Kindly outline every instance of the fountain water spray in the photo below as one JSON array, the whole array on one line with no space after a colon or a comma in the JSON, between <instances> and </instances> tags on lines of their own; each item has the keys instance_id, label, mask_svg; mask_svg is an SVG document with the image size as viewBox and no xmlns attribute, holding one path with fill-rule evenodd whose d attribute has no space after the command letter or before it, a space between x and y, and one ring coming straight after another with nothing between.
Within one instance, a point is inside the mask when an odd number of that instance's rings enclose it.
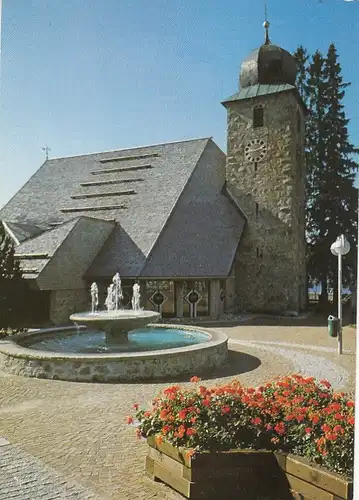
<instances>
[{"instance_id":1,"label":"fountain water spray","mask_svg":"<svg viewBox=\"0 0 359 500\"><path fill-rule=\"evenodd\" d=\"M122 288L121 283L121 279L119 273L116 273L114 277L113 276L114 294L114 311L118 311L120 308L121 310L120 303L123 298Z\"/></svg>"},{"instance_id":2,"label":"fountain water spray","mask_svg":"<svg viewBox=\"0 0 359 500\"><path fill-rule=\"evenodd\" d=\"M114 286L112 283L107 289L107 296L105 301L105 305L107 309L108 312L112 311L115 309L114 300L114 294L113 290Z\"/></svg>"},{"instance_id":3,"label":"fountain water spray","mask_svg":"<svg viewBox=\"0 0 359 500\"><path fill-rule=\"evenodd\" d=\"M91 285L92 312L73 313L69 318L76 323L85 325L90 328L104 331L113 340L114 336L122 340L127 338L127 333L135 329L142 328L151 323L158 320L160 316L159 312L148 310L143 310L140 306L140 285L136 282L133 287L132 305L132 309L125 309L121 304L123 297L120 274L116 273L107 289L107 296L105 302L106 310L99 311L96 309L98 304L98 290L96 282Z\"/></svg>"},{"instance_id":4,"label":"fountain water spray","mask_svg":"<svg viewBox=\"0 0 359 500\"><path fill-rule=\"evenodd\" d=\"M141 309L140 306L140 285L137 283L136 282L133 286L133 294L131 304L132 302L132 308L134 311L138 311Z\"/></svg>"},{"instance_id":5,"label":"fountain water spray","mask_svg":"<svg viewBox=\"0 0 359 500\"><path fill-rule=\"evenodd\" d=\"M90 291L91 291L91 297L92 309L92 313L94 313L96 312L99 301L98 298L98 287L96 283L94 283L96 282L92 283Z\"/></svg>"}]
</instances>

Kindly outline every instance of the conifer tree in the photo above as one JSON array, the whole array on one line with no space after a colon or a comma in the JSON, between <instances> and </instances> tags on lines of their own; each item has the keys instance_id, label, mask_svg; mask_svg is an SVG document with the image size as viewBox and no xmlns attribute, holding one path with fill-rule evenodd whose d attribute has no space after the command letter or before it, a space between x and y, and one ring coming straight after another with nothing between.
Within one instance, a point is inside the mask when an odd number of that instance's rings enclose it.
<instances>
[{"instance_id":1,"label":"conifer tree","mask_svg":"<svg viewBox=\"0 0 359 500\"><path fill-rule=\"evenodd\" d=\"M335 46L331 44L326 58L317 50L309 62L308 53L300 46L295 53L298 65L297 87L308 109L306 125L306 195L307 199L306 214L306 233L308 245L307 262L311 281L321 282L322 286L321 302L326 302L328 298L327 285L333 286L337 276L337 261L330 251L330 246L339 234L344 233L351 244L351 252L343 260L343 281L345 285L352 285L355 274L356 252L356 230L358 194L354 185L357 166L353 156L357 151L350 142L347 126L349 120L346 117L343 104L345 89L349 84L344 83Z\"/></svg>"},{"instance_id":2,"label":"conifer tree","mask_svg":"<svg viewBox=\"0 0 359 500\"><path fill-rule=\"evenodd\" d=\"M0 329L3 328L13 327L17 325L20 319L17 315L20 315L21 301L25 287L25 281L22 277L22 273L18 262L15 258L15 249L12 241L6 233L3 225L0 220Z\"/></svg>"},{"instance_id":3,"label":"conifer tree","mask_svg":"<svg viewBox=\"0 0 359 500\"><path fill-rule=\"evenodd\" d=\"M345 234L351 245L351 251L343 260L343 280L345 285L352 285L355 280L357 233L358 192L354 185L358 164L354 161L355 155L358 151L350 141L347 126L349 122L346 116L342 101L345 94L345 89L351 84L343 82L339 60L335 45L331 43L326 57L324 71L324 77L327 86L326 91L327 106L326 111L326 168L323 174L323 190L326 195L320 215L322 219L321 226L325 231L323 238L329 244L334 241L339 234ZM335 257L331 257L328 262L328 278L332 287L337 277L337 265Z\"/></svg>"}]
</instances>

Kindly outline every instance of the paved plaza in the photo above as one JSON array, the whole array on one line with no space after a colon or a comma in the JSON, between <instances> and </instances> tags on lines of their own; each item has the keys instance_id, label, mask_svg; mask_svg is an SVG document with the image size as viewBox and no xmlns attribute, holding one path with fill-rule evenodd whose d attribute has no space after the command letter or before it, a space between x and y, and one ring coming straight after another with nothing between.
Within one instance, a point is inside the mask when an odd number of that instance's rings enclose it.
<instances>
[{"instance_id":1,"label":"paved plaza","mask_svg":"<svg viewBox=\"0 0 359 500\"><path fill-rule=\"evenodd\" d=\"M151 481L144 476L144 463L146 452L146 443L136 439L134 428L125 424L126 416L132 413L132 403L137 402L144 405L169 383L100 384L80 383L24 378L0 373L0 500L52 500L56 499L103 500L179 499L184 498L163 484ZM274 320L259 319L250 325L243 323L237 327L217 327L230 337L229 365L211 376L204 379L205 384L213 384L238 378L245 385L257 385L278 375L299 372L309 376L329 379L336 389L352 391L354 387L355 345L355 329L344 327L344 354L338 357L336 340L328 337L326 326L308 326L299 320L279 322Z\"/></svg>"}]
</instances>

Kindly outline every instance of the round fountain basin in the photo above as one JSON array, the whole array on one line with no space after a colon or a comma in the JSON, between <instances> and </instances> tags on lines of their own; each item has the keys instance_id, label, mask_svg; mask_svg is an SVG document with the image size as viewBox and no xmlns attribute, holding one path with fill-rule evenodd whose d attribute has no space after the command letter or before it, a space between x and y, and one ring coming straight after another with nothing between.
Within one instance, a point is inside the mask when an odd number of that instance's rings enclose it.
<instances>
[{"instance_id":1,"label":"round fountain basin","mask_svg":"<svg viewBox=\"0 0 359 500\"><path fill-rule=\"evenodd\" d=\"M161 349L171 349L193 345L210 341L211 337L208 333L197 331L186 331L176 328L152 328L148 327L128 332L127 337L109 337L105 332L73 330L60 333L55 336L20 341L19 343L25 347L38 350L45 351L65 353L81 353L85 354L92 353L112 353L145 352Z\"/></svg>"},{"instance_id":2,"label":"round fountain basin","mask_svg":"<svg viewBox=\"0 0 359 500\"><path fill-rule=\"evenodd\" d=\"M84 325L89 328L103 331L113 335L121 335L126 333L131 330L142 328L158 320L162 316L158 312L147 310L141 310L137 311L131 310L118 310L116 311L100 311L92 313L88 312L75 313L70 316L70 320L78 324Z\"/></svg>"},{"instance_id":3,"label":"round fountain basin","mask_svg":"<svg viewBox=\"0 0 359 500\"><path fill-rule=\"evenodd\" d=\"M13 374L32 377L84 382L113 382L168 378L185 375L198 375L203 371L212 370L221 366L226 362L228 337L219 331L180 325L161 325L155 324L141 330L130 332L127 337L117 337L112 344L112 337L103 332L89 330L85 327L56 328L34 331L16 335L0 341L0 370Z\"/></svg>"}]
</instances>

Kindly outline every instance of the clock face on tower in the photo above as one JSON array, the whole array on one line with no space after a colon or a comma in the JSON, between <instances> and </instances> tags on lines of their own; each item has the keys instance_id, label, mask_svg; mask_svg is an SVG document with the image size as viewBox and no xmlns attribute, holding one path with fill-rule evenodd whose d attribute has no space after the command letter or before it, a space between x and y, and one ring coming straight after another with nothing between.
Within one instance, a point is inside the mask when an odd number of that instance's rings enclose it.
<instances>
[{"instance_id":1,"label":"clock face on tower","mask_svg":"<svg viewBox=\"0 0 359 500\"><path fill-rule=\"evenodd\" d=\"M265 140L257 138L249 141L245 147L245 152L244 150L245 157L247 161L256 162L262 161L264 158L267 152L267 146Z\"/></svg>"}]
</instances>

